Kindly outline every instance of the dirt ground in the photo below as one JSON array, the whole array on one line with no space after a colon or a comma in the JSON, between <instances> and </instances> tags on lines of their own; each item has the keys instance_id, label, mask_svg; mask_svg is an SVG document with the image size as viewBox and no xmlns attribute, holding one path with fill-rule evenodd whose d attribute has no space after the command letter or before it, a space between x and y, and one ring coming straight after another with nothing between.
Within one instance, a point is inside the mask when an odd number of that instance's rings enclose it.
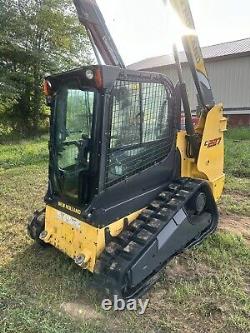
<instances>
[{"instance_id":1,"label":"dirt ground","mask_svg":"<svg viewBox=\"0 0 250 333\"><path fill-rule=\"evenodd\" d=\"M219 229L220 230L224 230L237 235L241 236L246 240L249 245L250 243L250 218L246 216L242 216L230 215L222 214L220 218Z\"/></svg>"}]
</instances>

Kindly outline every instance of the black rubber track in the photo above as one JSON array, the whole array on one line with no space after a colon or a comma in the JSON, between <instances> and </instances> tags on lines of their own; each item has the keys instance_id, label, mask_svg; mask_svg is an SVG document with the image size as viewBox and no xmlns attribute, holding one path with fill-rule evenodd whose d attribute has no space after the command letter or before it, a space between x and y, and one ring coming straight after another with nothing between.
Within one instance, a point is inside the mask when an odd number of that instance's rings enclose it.
<instances>
[{"instance_id":1,"label":"black rubber track","mask_svg":"<svg viewBox=\"0 0 250 333\"><path fill-rule=\"evenodd\" d=\"M96 281L99 287L103 288L110 294L115 294L125 299L134 298L138 297L146 292L150 287L157 280L159 271L165 266L168 261L185 250L199 243L216 229L218 222L218 211L211 191L207 182L188 178L182 178L170 184L163 193L160 193L157 197L125 230L121 232L119 236L112 238L99 258L96 267ZM197 236L190 240L173 255L169 257L162 263L148 276L142 281L135 286L130 286L130 280L129 271L132 266L149 247L156 238L159 233L169 222L178 211L183 208L187 211L187 203L201 188L205 188L210 201L210 212L212 217L210 225Z\"/></svg>"}]
</instances>

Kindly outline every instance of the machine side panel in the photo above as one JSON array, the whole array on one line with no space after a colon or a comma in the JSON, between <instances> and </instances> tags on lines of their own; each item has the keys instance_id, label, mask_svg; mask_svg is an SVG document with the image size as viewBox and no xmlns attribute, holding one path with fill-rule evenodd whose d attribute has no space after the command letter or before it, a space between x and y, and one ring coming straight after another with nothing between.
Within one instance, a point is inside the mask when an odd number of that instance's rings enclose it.
<instances>
[{"instance_id":1,"label":"machine side panel","mask_svg":"<svg viewBox=\"0 0 250 333\"><path fill-rule=\"evenodd\" d=\"M225 176L224 173L224 132L226 128L227 119L223 116L223 106L220 104L212 108L206 117L200 149L197 161L193 158L189 158L186 153L186 132L182 131L178 132L177 141L177 146L180 152L181 158L181 176L208 180L214 196L215 200L219 200L223 189Z\"/></svg>"}]
</instances>

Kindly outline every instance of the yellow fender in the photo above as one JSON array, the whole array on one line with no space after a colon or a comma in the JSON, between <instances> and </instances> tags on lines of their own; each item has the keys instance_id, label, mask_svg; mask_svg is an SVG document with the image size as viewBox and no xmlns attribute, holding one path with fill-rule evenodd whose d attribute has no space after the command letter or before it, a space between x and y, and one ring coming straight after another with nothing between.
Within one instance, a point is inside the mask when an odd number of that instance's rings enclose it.
<instances>
[{"instance_id":1,"label":"yellow fender","mask_svg":"<svg viewBox=\"0 0 250 333\"><path fill-rule=\"evenodd\" d=\"M224 131L226 131L227 119L223 115L223 108L222 104L216 105L208 112L206 116L202 116L196 129L196 132L200 134L202 138L199 153L197 160L188 157L186 153L186 132L182 131L178 132L177 139L177 146L180 152L182 161L181 164L181 176L208 180L209 183L213 192L214 197L216 201L220 198L223 190L225 177L224 170Z\"/></svg>"}]
</instances>

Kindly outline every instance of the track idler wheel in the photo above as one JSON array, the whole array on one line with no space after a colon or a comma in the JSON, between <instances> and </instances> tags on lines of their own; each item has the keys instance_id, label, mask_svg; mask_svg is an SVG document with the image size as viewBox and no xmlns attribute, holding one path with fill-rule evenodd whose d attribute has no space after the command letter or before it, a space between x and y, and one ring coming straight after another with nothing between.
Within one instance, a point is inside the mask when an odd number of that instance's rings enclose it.
<instances>
[{"instance_id":1,"label":"track idler wheel","mask_svg":"<svg viewBox=\"0 0 250 333\"><path fill-rule=\"evenodd\" d=\"M202 213L204 210L206 205L207 199L206 194L203 192L197 192L199 193L195 194L193 198L189 201L188 205L190 209L194 211L194 213L198 215Z\"/></svg>"},{"instance_id":2,"label":"track idler wheel","mask_svg":"<svg viewBox=\"0 0 250 333\"><path fill-rule=\"evenodd\" d=\"M44 231L45 225L45 207L44 209L37 211L36 210L33 216L29 222L27 228L29 236L40 244L44 246L46 245L46 243L42 241L39 237L42 232Z\"/></svg>"}]
</instances>

